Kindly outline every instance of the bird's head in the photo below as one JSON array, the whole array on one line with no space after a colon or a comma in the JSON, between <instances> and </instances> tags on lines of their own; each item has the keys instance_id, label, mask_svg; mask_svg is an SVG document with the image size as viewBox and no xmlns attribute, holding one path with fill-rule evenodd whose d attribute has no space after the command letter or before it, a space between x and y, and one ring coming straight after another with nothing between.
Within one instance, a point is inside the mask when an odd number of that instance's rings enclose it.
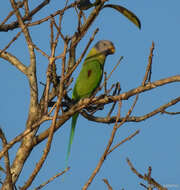
<instances>
[{"instance_id":1,"label":"bird's head","mask_svg":"<svg viewBox=\"0 0 180 190\"><path fill-rule=\"evenodd\" d=\"M103 54L106 56L112 54L116 53L115 52L115 48L112 42L107 40L101 40L97 42L94 47L98 53Z\"/></svg>"}]
</instances>

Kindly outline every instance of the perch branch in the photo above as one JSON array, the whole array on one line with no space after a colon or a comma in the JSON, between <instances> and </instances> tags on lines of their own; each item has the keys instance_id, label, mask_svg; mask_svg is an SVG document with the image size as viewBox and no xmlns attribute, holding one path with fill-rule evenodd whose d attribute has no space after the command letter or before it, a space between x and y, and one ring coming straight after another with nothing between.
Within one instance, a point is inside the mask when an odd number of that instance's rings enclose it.
<instances>
[{"instance_id":1,"label":"perch branch","mask_svg":"<svg viewBox=\"0 0 180 190\"><path fill-rule=\"evenodd\" d=\"M57 125L56 126L55 130L56 130L62 126L74 113L79 112L90 104L98 104L96 105L103 104L107 104L121 100L126 100L131 97L137 94L145 92L157 87L170 83L175 82L179 82L180 80L180 75L179 75L160 80L153 83L149 83L145 86L143 87L141 86L119 95L115 96L110 96L101 98L97 97L93 98L94 99L88 98L86 98L82 100L77 103L69 110L62 115L58 117ZM140 120L144 120L158 113L165 108L170 107L168 106L173 105L180 101L180 97L178 97L162 107L159 108L153 112L141 117L130 117L125 121L139 122ZM49 133L49 129L48 129L43 132L34 138L34 143L37 144L43 141L47 137ZM87 119L93 118L95 121L105 123L115 123L114 117L108 118L97 118L93 116L88 115ZM119 119L120 122L125 118L122 118L123 119Z\"/></svg>"},{"instance_id":2,"label":"perch branch","mask_svg":"<svg viewBox=\"0 0 180 190\"><path fill-rule=\"evenodd\" d=\"M164 113L164 110L178 103L179 101L180 103L180 97L178 97L163 105L149 113L142 116L132 116L127 119L127 122L139 122L147 119L150 118L159 113ZM84 111L82 111L81 114L82 115L87 119L95 122L106 123L111 124L109 123L114 123L116 119L116 116L108 117L96 117ZM119 122L123 120L123 116L122 118L119 118ZM180 112L175 112L175 114L179 113Z\"/></svg>"}]
</instances>

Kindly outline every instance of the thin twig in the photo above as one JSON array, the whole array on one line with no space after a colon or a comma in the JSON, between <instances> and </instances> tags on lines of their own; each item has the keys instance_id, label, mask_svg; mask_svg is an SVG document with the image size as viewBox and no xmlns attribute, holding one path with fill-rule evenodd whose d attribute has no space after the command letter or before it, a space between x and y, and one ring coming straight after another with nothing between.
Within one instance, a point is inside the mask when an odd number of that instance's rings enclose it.
<instances>
[{"instance_id":1,"label":"thin twig","mask_svg":"<svg viewBox=\"0 0 180 190\"><path fill-rule=\"evenodd\" d=\"M138 134L139 134L140 130L139 130L135 131L135 132L124 139L119 143L114 146L109 150L107 154L109 154L121 145L130 140Z\"/></svg>"},{"instance_id":2,"label":"thin twig","mask_svg":"<svg viewBox=\"0 0 180 190\"><path fill-rule=\"evenodd\" d=\"M53 18L53 16L50 20L50 31L51 29L50 38L50 46L52 52L54 40L54 35L53 22L54 21Z\"/></svg>"},{"instance_id":3,"label":"thin twig","mask_svg":"<svg viewBox=\"0 0 180 190\"><path fill-rule=\"evenodd\" d=\"M152 42L152 47L151 45L150 53L148 61L148 63L145 74L142 84L142 86L146 86L145 85L147 81L147 78L149 83L151 79L152 62L153 56L154 46L154 42Z\"/></svg>"},{"instance_id":4,"label":"thin twig","mask_svg":"<svg viewBox=\"0 0 180 190\"><path fill-rule=\"evenodd\" d=\"M160 112L163 114L175 115L180 114L180 112L170 112L163 110Z\"/></svg>"},{"instance_id":5,"label":"thin twig","mask_svg":"<svg viewBox=\"0 0 180 190\"><path fill-rule=\"evenodd\" d=\"M57 46L54 46L54 34L53 25L53 21L51 18L50 27L51 31L50 36L50 43L51 51L51 55L49 59L49 62L46 74L46 84L44 96L44 114L47 114L48 110L48 109L49 93L51 80L52 74L52 65L56 63L54 63L55 60L54 55L55 57L54 53L55 55L55 47Z\"/></svg>"},{"instance_id":6,"label":"thin twig","mask_svg":"<svg viewBox=\"0 0 180 190\"><path fill-rule=\"evenodd\" d=\"M107 179L103 179L104 183L107 185L108 189L109 190L113 190Z\"/></svg>"},{"instance_id":7,"label":"thin twig","mask_svg":"<svg viewBox=\"0 0 180 190\"><path fill-rule=\"evenodd\" d=\"M0 50L0 57L1 55L1 54L7 50L14 41L18 39L18 38L22 32L23 31L21 31L17 33L15 37L13 37L13 39L6 45L7 46L3 48L5 49Z\"/></svg>"},{"instance_id":8,"label":"thin twig","mask_svg":"<svg viewBox=\"0 0 180 190\"><path fill-rule=\"evenodd\" d=\"M50 115L55 108L57 103L54 103L53 107L50 109L47 115Z\"/></svg>"},{"instance_id":9,"label":"thin twig","mask_svg":"<svg viewBox=\"0 0 180 190\"><path fill-rule=\"evenodd\" d=\"M113 96L118 95L119 95L121 90L120 85L120 84L121 83L117 82L114 90L112 94ZM107 118L111 118L110 117L114 109L117 102L114 102L112 105L112 106L107 115Z\"/></svg>"},{"instance_id":10,"label":"thin twig","mask_svg":"<svg viewBox=\"0 0 180 190\"><path fill-rule=\"evenodd\" d=\"M159 190L166 190L168 189L162 186L157 182L150 176L151 174L151 170L150 173L148 168L148 175L144 174L145 175L140 174L135 168L129 159L128 157L126 160L128 164L130 167L130 168L134 174L135 173L139 178L143 179L148 182L149 185L153 185L155 187Z\"/></svg>"},{"instance_id":11,"label":"thin twig","mask_svg":"<svg viewBox=\"0 0 180 190\"><path fill-rule=\"evenodd\" d=\"M121 56L119 60L110 73L107 78L108 81L109 79L112 75L113 73L119 65L123 59L123 56Z\"/></svg>"},{"instance_id":12,"label":"thin twig","mask_svg":"<svg viewBox=\"0 0 180 190\"><path fill-rule=\"evenodd\" d=\"M67 168L63 171L50 178L50 179L40 185L33 190L40 190L41 189L49 183L51 182L56 178L62 175L67 172L70 168L69 166L68 168Z\"/></svg>"},{"instance_id":13,"label":"thin twig","mask_svg":"<svg viewBox=\"0 0 180 190\"><path fill-rule=\"evenodd\" d=\"M41 3L28 14L27 16L21 17L23 22L26 21L30 20L34 14L35 15L38 12L51 1L49 0L45 0ZM12 30L20 26L18 25L20 24L19 21L14 21L16 22L12 22L11 24L4 25L6 24L2 25L0 25L0 31L5 31ZM13 4L16 5L16 10L15 8L13 13L14 15L14 11L15 13L17 9L18 10L21 6L21 4ZM22 3L24 4L24 0ZM11 14L10 16L12 16Z\"/></svg>"},{"instance_id":14,"label":"thin twig","mask_svg":"<svg viewBox=\"0 0 180 190\"><path fill-rule=\"evenodd\" d=\"M119 65L121 62L123 58L123 56L121 56L119 60L110 73L107 77L105 81L104 80L103 84L97 89L100 90L103 88L105 82L106 83L112 75L113 73Z\"/></svg>"},{"instance_id":15,"label":"thin twig","mask_svg":"<svg viewBox=\"0 0 180 190\"><path fill-rule=\"evenodd\" d=\"M41 24L42 24L42 23L47 21L53 17L57 16L58 15L63 15L65 11L71 8L76 6L78 2L79 1L76 1L66 7L62 9L57 11L49 16L46 17L36 21L28 24L27 26L29 27L30 26L35 26Z\"/></svg>"},{"instance_id":16,"label":"thin twig","mask_svg":"<svg viewBox=\"0 0 180 190\"><path fill-rule=\"evenodd\" d=\"M108 73L104 72L104 92L107 96L107 74Z\"/></svg>"},{"instance_id":17,"label":"thin twig","mask_svg":"<svg viewBox=\"0 0 180 190\"><path fill-rule=\"evenodd\" d=\"M57 26L56 22L54 20L54 23L53 23L58 32L58 33L61 37L63 40L64 41L66 41L66 39L62 33L61 30L61 28ZM63 15L60 15L59 22L61 25L62 17ZM60 57L58 56L55 58L57 59ZM57 37L56 40L57 42ZM54 18L53 17L53 19L54 19Z\"/></svg>"},{"instance_id":18,"label":"thin twig","mask_svg":"<svg viewBox=\"0 0 180 190\"><path fill-rule=\"evenodd\" d=\"M0 26L4 25L15 12L15 10L11 11L8 15L0 25ZM26 0L23 1L18 3L17 7L19 8L23 7L24 3Z\"/></svg>"},{"instance_id":19,"label":"thin twig","mask_svg":"<svg viewBox=\"0 0 180 190\"><path fill-rule=\"evenodd\" d=\"M49 60L49 55L48 55L41 49L36 46L38 45L36 45L33 43L32 42L33 47L44 56L48 58Z\"/></svg>"}]
</instances>

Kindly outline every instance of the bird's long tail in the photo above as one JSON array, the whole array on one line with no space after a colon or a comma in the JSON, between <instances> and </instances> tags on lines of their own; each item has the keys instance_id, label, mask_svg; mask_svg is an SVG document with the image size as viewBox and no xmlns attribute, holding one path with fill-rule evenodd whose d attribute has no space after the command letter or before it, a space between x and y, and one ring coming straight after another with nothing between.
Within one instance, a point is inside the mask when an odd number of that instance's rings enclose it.
<instances>
[{"instance_id":1,"label":"bird's long tail","mask_svg":"<svg viewBox=\"0 0 180 190\"><path fill-rule=\"evenodd\" d=\"M79 113L77 113L72 116L71 130L70 134L68 147L67 151L66 160L66 168L68 165L68 161L71 149L71 146L73 141L75 129L78 116L79 116Z\"/></svg>"}]
</instances>

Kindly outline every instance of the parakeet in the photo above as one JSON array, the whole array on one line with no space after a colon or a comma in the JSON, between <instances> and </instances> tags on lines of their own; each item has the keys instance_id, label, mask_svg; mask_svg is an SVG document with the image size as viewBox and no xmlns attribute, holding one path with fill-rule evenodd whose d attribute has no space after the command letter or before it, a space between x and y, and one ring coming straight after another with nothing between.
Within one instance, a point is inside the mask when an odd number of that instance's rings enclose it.
<instances>
[{"instance_id":1,"label":"parakeet","mask_svg":"<svg viewBox=\"0 0 180 190\"><path fill-rule=\"evenodd\" d=\"M82 68L76 81L75 85L73 89L72 98L74 101L78 101L83 98L87 98L91 96L93 93L99 86L102 79L103 73L104 64L107 56L114 53L115 52L115 48L112 42L110 41L104 40L100 40L102 41L97 42L93 48L91 49L84 62ZM67 164L69 157L72 143L74 135L77 119L79 114L77 111L72 117L71 129L68 147L66 159L66 164Z\"/></svg>"}]
</instances>

